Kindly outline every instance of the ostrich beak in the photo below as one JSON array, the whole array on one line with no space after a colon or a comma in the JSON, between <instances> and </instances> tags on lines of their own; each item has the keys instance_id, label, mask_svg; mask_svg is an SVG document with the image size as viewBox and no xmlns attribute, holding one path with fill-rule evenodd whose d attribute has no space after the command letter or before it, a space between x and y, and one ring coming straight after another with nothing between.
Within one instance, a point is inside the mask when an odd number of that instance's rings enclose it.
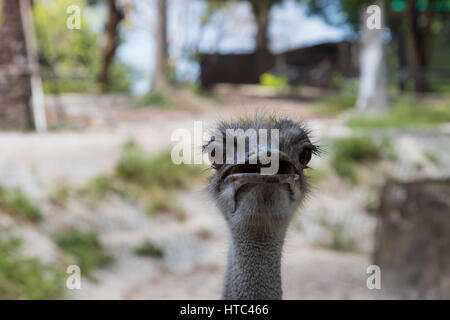
<instances>
[{"instance_id":1,"label":"ostrich beak","mask_svg":"<svg viewBox=\"0 0 450 320\"><path fill-rule=\"evenodd\" d=\"M236 191L238 191L243 185L252 183L257 184L283 184L285 183L289 185L291 193L294 193L295 182L300 179L298 174L284 174L266 175L262 175L258 173L237 173L229 175L225 180L224 183L229 184L233 183Z\"/></svg>"},{"instance_id":2,"label":"ostrich beak","mask_svg":"<svg viewBox=\"0 0 450 320\"><path fill-rule=\"evenodd\" d=\"M234 198L241 187L248 184L263 184L270 185L279 184L277 185L285 184L289 185L290 194L293 195L296 181L298 181L300 177L298 170L286 154L277 150L270 150L270 153L266 150L261 150L257 153L249 153L245 163L240 163L231 165L225 170L223 183L226 185L232 185L234 192ZM270 163L266 165L260 162L268 163L268 155L270 155L270 161L278 161L277 171L273 174L262 174L262 168L269 168Z\"/></svg>"}]
</instances>

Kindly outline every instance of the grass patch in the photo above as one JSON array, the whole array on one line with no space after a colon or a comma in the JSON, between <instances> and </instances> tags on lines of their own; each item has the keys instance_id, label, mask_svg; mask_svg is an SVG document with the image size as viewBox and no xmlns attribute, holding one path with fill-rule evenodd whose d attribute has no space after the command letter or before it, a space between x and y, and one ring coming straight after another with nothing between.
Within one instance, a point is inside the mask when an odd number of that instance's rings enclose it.
<instances>
[{"instance_id":1,"label":"grass patch","mask_svg":"<svg viewBox=\"0 0 450 320\"><path fill-rule=\"evenodd\" d=\"M199 178L202 174L202 170L199 166L185 165L175 165L172 161L170 152L168 151L152 157L146 156L135 142L127 142L122 149L122 154L116 167L116 174L118 178L130 182L139 184L146 187L155 187L159 186L165 188L178 188L187 186L191 182L193 178Z\"/></svg>"},{"instance_id":2,"label":"grass patch","mask_svg":"<svg viewBox=\"0 0 450 320\"><path fill-rule=\"evenodd\" d=\"M311 169L313 168L308 168L306 174L308 178L308 182L312 185L314 186L318 184L323 178L325 175L325 171L317 168Z\"/></svg>"},{"instance_id":3,"label":"grass patch","mask_svg":"<svg viewBox=\"0 0 450 320\"><path fill-rule=\"evenodd\" d=\"M50 196L50 201L54 203L54 204L63 205L65 204L72 194L73 190L72 189L66 180L60 180L59 183L55 185Z\"/></svg>"},{"instance_id":4,"label":"grass patch","mask_svg":"<svg viewBox=\"0 0 450 320\"><path fill-rule=\"evenodd\" d=\"M103 198L110 193L117 193L121 194L122 192L118 186L114 178L106 175L100 175L89 180L85 187L80 190L81 194L87 195L93 198Z\"/></svg>"},{"instance_id":5,"label":"grass patch","mask_svg":"<svg viewBox=\"0 0 450 320\"><path fill-rule=\"evenodd\" d=\"M217 106L222 106L225 104L224 103L220 96L219 96L215 94L211 90L203 88L200 84L196 83L192 84L191 84L189 88L190 88L191 92L195 94L197 96L206 99L211 102Z\"/></svg>"},{"instance_id":6,"label":"grass patch","mask_svg":"<svg viewBox=\"0 0 450 320\"><path fill-rule=\"evenodd\" d=\"M58 299L64 298L64 285L65 283L63 275L54 265L45 265L41 263L36 259L23 257L20 252L21 244L21 239L7 236L5 230L1 228L0 241L0 300L29 300Z\"/></svg>"},{"instance_id":7,"label":"grass patch","mask_svg":"<svg viewBox=\"0 0 450 320\"><path fill-rule=\"evenodd\" d=\"M418 102L405 99L400 99L393 103L391 110L388 115L372 116L373 117L357 116L347 120L346 125L352 128L374 129L393 128L410 128L425 127L450 122L450 104L438 105L427 104L423 102Z\"/></svg>"},{"instance_id":8,"label":"grass patch","mask_svg":"<svg viewBox=\"0 0 450 320\"><path fill-rule=\"evenodd\" d=\"M5 190L7 189L0 188L0 209L13 216L22 218L28 221L35 222L41 221L43 217L41 212L38 207L34 205L28 197L19 189Z\"/></svg>"},{"instance_id":9,"label":"grass patch","mask_svg":"<svg viewBox=\"0 0 450 320\"><path fill-rule=\"evenodd\" d=\"M352 162L341 158L336 158L331 162L332 166L335 171L339 176L348 180L353 184L357 183L358 177L356 171Z\"/></svg>"},{"instance_id":10,"label":"grass patch","mask_svg":"<svg viewBox=\"0 0 450 320\"><path fill-rule=\"evenodd\" d=\"M375 145L371 138L367 137L356 137L349 137L338 139L333 142L331 164L336 173L340 176L349 180L354 184L357 180L357 175L355 169L356 164L364 162L373 162L381 158L381 152L379 147Z\"/></svg>"},{"instance_id":11,"label":"grass patch","mask_svg":"<svg viewBox=\"0 0 450 320\"><path fill-rule=\"evenodd\" d=\"M137 108L154 107L161 107L168 106L173 104L173 102L168 96L168 95L162 92L152 90L152 91L145 95L141 97L136 101L135 105Z\"/></svg>"},{"instance_id":12,"label":"grass patch","mask_svg":"<svg viewBox=\"0 0 450 320\"><path fill-rule=\"evenodd\" d=\"M85 232L72 228L71 229L58 232L54 236L55 243L62 249L74 257L83 274L93 280L92 271L95 269L106 265L112 261L112 257L107 254L99 240L97 233L91 231Z\"/></svg>"},{"instance_id":13,"label":"grass patch","mask_svg":"<svg viewBox=\"0 0 450 320\"><path fill-rule=\"evenodd\" d=\"M164 255L162 248L155 244L151 241L147 240L135 248L134 253L139 256L145 256L155 258L162 258Z\"/></svg>"},{"instance_id":14,"label":"grass patch","mask_svg":"<svg viewBox=\"0 0 450 320\"><path fill-rule=\"evenodd\" d=\"M147 156L134 141L129 141L122 146L121 154L115 169L114 174L110 176L104 175L92 179L81 191L82 194L88 196L92 200L101 199L110 194L115 194L120 196L125 199L139 202L143 201L146 212L150 215L161 212L166 212L173 213L178 220L182 221L186 219L187 215L181 206L177 203L176 192L181 189L186 188L193 182L206 178L204 167L200 166L184 165L176 165L172 162L170 152L166 151L155 156Z\"/></svg>"},{"instance_id":15,"label":"grass patch","mask_svg":"<svg viewBox=\"0 0 450 320\"><path fill-rule=\"evenodd\" d=\"M344 252L354 252L358 251L358 248L356 240L350 234L346 225L344 221L331 222L324 216L320 216L317 223L330 232L330 236L324 241L320 242L320 245L326 248L337 251Z\"/></svg>"},{"instance_id":16,"label":"grass patch","mask_svg":"<svg viewBox=\"0 0 450 320\"><path fill-rule=\"evenodd\" d=\"M338 222L333 224L331 230L331 237L327 247L331 249L336 251L347 252L357 252L357 245L355 239L349 235L347 228L343 222Z\"/></svg>"},{"instance_id":17,"label":"grass patch","mask_svg":"<svg viewBox=\"0 0 450 320\"><path fill-rule=\"evenodd\" d=\"M150 215L154 215L158 213L165 212L173 213L178 221L186 221L187 215L183 208L179 205L173 192L169 188L169 190L157 187L159 188L151 188L148 194L146 213Z\"/></svg>"},{"instance_id":18,"label":"grass patch","mask_svg":"<svg viewBox=\"0 0 450 320\"><path fill-rule=\"evenodd\" d=\"M441 163L438 156L436 154L429 152L424 153L424 154L427 160L434 165L435 165L439 166Z\"/></svg>"},{"instance_id":19,"label":"grass patch","mask_svg":"<svg viewBox=\"0 0 450 320\"><path fill-rule=\"evenodd\" d=\"M322 116L335 116L342 112L355 107L357 98L358 84L354 81L347 81L342 85L343 87L338 92L328 95L323 99L317 102L315 110L317 115Z\"/></svg>"},{"instance_id":20,"label":"grass patch","mask_svg":"<svg viewBox=\"0 0 450 320\"><path fill-rule=\"evenodd\" d=\"M353 136L335 140L333 146L334 152L334 156L339 158L343 158L353 162L360 162L366 160L370 161L379 159L381 155L379 148L373 142L371 138L367 137L361 137Z\"/></svg>"},{"instance_id":21,"label":"grass patch","mask_svg":"<svg viewBox=\"0 0 450 320\"><path fill-rule=\"evenodd\" d=\"M188 165L176 165L172 162L170 152L164 152L158 155L151 157L146 156L135 142L128 142L123 146L121 156L116 167L116 171L115 176L126 185L138 186L141 190L141 197L145 197L147 204L146 209L147 213L152 215L158 212L170 212L174 214L178 220L185 220L186 216L185 212L178 204L176 200L175 194L177 190L188 187L194 181L204 178L204 167Z\"/></svg>"}]
</instances>

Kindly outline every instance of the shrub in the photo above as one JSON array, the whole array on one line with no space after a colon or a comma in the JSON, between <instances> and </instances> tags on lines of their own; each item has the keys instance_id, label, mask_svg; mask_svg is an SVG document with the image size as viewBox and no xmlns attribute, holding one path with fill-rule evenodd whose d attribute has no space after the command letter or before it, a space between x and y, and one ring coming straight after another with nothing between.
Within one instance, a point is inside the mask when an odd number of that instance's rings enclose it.
<instances>
[{"instance_id":1,"label":"shrub","mask_svg":"<svg viewBox=\"0 0 450 320\"><path fill-rule=\"evenodd\" d=\"M0 188L0 208L4 210L7 213L11 215L20 217L32 222L37 222L41 221L43 217L41 212L27 197L20 189L7 190Z\"/></svg>"},{"instance_id":2,"label":"shrub","mask_svg":"<svg viewBox=\"0 0 450 320\"><path fill-rule=\"evenodd\" d=\"M136 247L134 251L136 255L143 256L147 256L155 258L161 258L165 255L162 249L151 241L147 240L142 243L142 244L137 247Z\"/></svg>"},{"instance_id":3,"label":"shrub","mask_svg":"<svg viewBox=\"0 0 450 320\"><path fill-rule=\"evenodd\" d=\"M287 80L286 76L276 76L269 73L265 73L260 76L260 85L274 88L279 89L283 88L287 86Z\"/></svg>"},{"instance_id":4,"label":"shrub","mask_svg":"<svg viewBox=\"0 0 450 320\"><path fill-rule=\"evenodd\" d=\"M153 186L159 186L165 188L176 188L186 186L193 178L201 176L201 170L198 166L182 165L175 165L172 161L170 152L165 152L155 156L149 157L144 154L137 145L131 142L126 144L123 148L122 154L116 167L116 173L119 178L129 182L138 183L146 187Z\"/></svg>"},{"instance_id":5,"label":"shrub","mask_svg":"<svg viewBox=\"0 0 450 320\"><path fill-rule=\"evenodd\" d=\"M89 231L85 232L72 228L71 229L58 232L54 235L54 239L58 246L66 252L72 255L76 260L76 262L79 266L84 274L92 279L92 271L95 269L106 265L112 261L112 257L105 253L104 249L98 238L97 233Z\"/></svg>"},{"instance_id":6,"label":"shrub","mask_svg":"<svg viewBox=\"0 0 450 320\"><path fill-rule=\"evenodd\" d=\"M355 183L357 179L357 175L354 168L356 164L364 161L371 162L378 160L381 156L381 152L378 146L377 147L369 137L346 137L334 141L333 146L333 154L331 160L331 165L339 176L349 179L353 183Z\"/></svg>"},{"instance_id":7,"label":"shrub","mask_svg":"<svg viewBox=\"0 0 450 320\"><path fill-rule=\"evenodd\" d=\"M442 123L450 122L450 105L448 104L441 106L432 105L421 102L417 102L409 100L401 99L393 103L389 114L377 116L367 117L359 116L351 118L346 122L347 126L354 128L372 129L381 128L410 128L425 127Z\"/></svg>"},{"instance_id":8,"label":"shrub","mask_svg":"<svg viewBox=\"0 0 450 320\"><path fill-rule=\"evenodd\" d=\"M37 300L48 299L59 299L64 298L64 283L63 274L59 271L55 265L45 265L41 263L36 259L23 257L20 252L21 240L17 238L9 237L5 237L5 230L1 229L0 240L0 300L4 300L9 299L13 300L22 299L28 300L29 299Z\"/></svg>"},{"instance_id":9,"label":"shrub","mask_svg":"<svg viewBox=\"0 0 450 320\"><path fill-rule=\"evenodd\" d=\"M174 104L173 103L169 97L165 94L161 92L152 90L151 92L141 97L135 104L137 108L150 107L161 107L166 106Z\"/></svg>"},{"instance_id":10,"label":"shrub","mask_svg":"<svg viewBox=\"0 0 450 320\"><path fill-rule=\"evenodd\" d=\"M334 93L330 94L321 100L316 103L316 110L318 115L334 116L344 111L355 107L357 98L358 83L354 81L345 81L342 85L342 89Z\"/></svg>"}]
</instances>

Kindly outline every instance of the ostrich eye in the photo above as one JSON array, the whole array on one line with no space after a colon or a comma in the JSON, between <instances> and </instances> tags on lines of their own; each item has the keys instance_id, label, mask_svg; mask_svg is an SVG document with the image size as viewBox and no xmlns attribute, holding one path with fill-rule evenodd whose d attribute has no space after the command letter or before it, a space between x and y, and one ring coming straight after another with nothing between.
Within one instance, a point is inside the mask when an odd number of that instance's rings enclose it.
<instances>
[{"instance_id":1,"label":"ostrich eye","mask_svg":"<svg viewBox=\"0 0 450 320\"><path fill-rule=\"evenodd\" d=\"M222 166L222 164L217 163L215 157L216 153L214 149L209 153L209 159L211 163L211 167L216 170L220 169Z\"/></svg>"},{"instance_id":2,"label":"ostrich eye","mask_svg":"<svg viewBox=\"0 0 450 320\"><path fill-rule=\"evenodd\" d=\"M299 160L302 165L305 166L308 164L311 159L312 155L312 146L310 145L306 145L308 146L304 146L299 156Z\"/></svg>"},{"instance_id":3,"label":"ostrich eye","mask_svg":"<svg viewBox=\"0 0 450 320\"><path fill-rule=\"evenodd\" d=\"M210 158L212 168L217 170L218 169L218 165L214 162L215 152L215 150L212 150L209 155L209 160Z\"/></svg>"}]
</instances>

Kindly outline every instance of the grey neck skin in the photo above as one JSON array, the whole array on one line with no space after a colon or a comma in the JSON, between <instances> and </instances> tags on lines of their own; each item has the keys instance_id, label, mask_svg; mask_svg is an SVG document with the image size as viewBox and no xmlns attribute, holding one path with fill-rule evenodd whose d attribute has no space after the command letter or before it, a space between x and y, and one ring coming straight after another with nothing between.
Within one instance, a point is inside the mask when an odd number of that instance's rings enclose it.
<instances>
[{"instance_id":1,"label":"grey neck skin","mask_svg":"<svg viewBox=\"0 0 450 320\"><path fill-rule=\"evenodd\" d=\"M280 300L282 297L281 274L280 270L281 260L281 255L285 232L266 233L258 231L246 231L240 232L231 232L231 242L228 257L224 288L222 298L228 300Z\"/></svg>"}]
</instances>

